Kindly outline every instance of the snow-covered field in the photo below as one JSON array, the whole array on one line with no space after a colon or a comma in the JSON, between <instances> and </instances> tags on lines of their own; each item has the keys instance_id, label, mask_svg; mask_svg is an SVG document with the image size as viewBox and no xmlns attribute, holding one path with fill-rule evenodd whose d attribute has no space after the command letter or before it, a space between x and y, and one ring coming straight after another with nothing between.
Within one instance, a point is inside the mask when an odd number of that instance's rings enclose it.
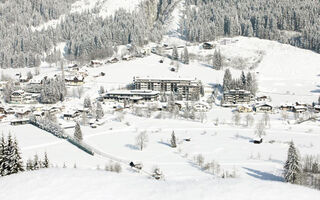
<instances>
[{"instance_id":1,"label":"snow-covered field","mask_svg":"<svg viewBox=\"0 0 320 200\"><path fill-rule=\"evenodd\" d=\"M162 199L189 200L200 199L204 200L208 199L229 200L235 199L240 200L280 200L293 199L306 200L315 199L320 196L320 192L299 186L275 182L258 180L250 181L244 179L220 180L209 178L204 178L167 181L157 181L134 176L130 177L102 171L63 169L51 169L34 172L30 172L3 178L0 183L0 199L5 200L14 200L18 199L31 200L49 200L53 199L64 200L76 199L81 200L94 199L94 200L117 199L121 200L134 199L158 200Z\"/></svg>"}]
</instances>

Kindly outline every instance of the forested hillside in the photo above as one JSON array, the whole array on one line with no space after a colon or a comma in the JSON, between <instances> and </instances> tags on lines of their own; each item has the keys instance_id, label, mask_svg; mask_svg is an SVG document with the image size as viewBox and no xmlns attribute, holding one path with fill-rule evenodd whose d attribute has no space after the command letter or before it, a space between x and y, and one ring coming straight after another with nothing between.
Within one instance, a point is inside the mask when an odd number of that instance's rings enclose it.
<instances>
[{"instance_id":1,"label":"forested hillside","mask_svg":"<svg viewBox=\"0 0 320 200\"><path fill-rule=\"evenodd\" d=\"M76 0L28 0L24 1L16 0L10 0L1 2L0 9L0 68L35 67L40 65L41 61L45 59L49 62L54 62L60 59L60 52L53 49L59 42L66 42L66 58L73 60L78 59L85 60L108 56L112 55L113 49L116 45L132 43L139 45L145 44L150 41L157 41L162 38L164 21L169 15L174 6L173 0L150 0L143 2L135 12L131 13L124 10L119 10L112 16L103 19L95 14L102 8L97 7L82 13L69 13L71 6ZM62 15L65 16L57 27L50 27L38 31L33 28L49 21L57 19Z\"/></svg>"},{"instance_id":2,"label":"forested hillside","mask_svg":"<svg viewBox=\"0 0 320 200\"><path fill-rule=\"evenodd\" d=\"M246 36L274 40L318 52L320 52L320 4L319 0L227 0L186 0L186 8L182 22L181 32L187 40L194 42L201 42L213 40L221 36Z\"/></svg>"},{"instance_id":3,"label":"forested hillside","mask_svg":"<svg viewBox=\"0 0 320 200\"><path fill-rule=\"evenodd\" d=\"M72 5L78 0L0 0L0 68L38 67L43 60L53 64L61 59L61 53L59 48L55 49L59 44L63 44L65 58L72 60L84 61L112 56L118 45L131 44L139 46L152 42L160 41L165 33L165 27L178 0L144 0L133 13L123 9L118 10L112 15L102 17L98 14L103 8L98 4L92 9L86 9L82 12L70 12ZM180 30L185 39L192 42L212 41L218 37L246 36L274 40L314 51L320 53L320 5L319 0L219 0L185 0L185 7L180 26ZM58 20L57 26L49 26L45 28L40 28L43 24Z\"/></svg>"}]
</instances>

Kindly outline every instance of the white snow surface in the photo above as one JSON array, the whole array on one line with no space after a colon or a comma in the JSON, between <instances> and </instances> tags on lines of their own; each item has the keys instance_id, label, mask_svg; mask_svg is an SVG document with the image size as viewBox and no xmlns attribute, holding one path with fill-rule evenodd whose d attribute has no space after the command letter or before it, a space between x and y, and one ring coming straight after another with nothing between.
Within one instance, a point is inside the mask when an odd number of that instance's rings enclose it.
<instances>
[{"instance_id":1,"label":"white snow surface","mask_svg":"<svg viewBox=\"0 0 320 200\"><path fill-rule=\"evenodd\" d=\"M206 178L166 181L158 181L135 176L128 176L102 171L67 169L50 169L24 173L2 178L0 184L0 199L3 200L66 200L74 199L81 200L100 200L111 199L126 200L130 199L135 200L141 199L148 200L162 199L189 200L199 199L204 200L208 199L227 200L291 200L293 199L306 200L314 199L320 196L320 191L314 190L299 186L268 181L248 181L243 179L225 180L210 178Z\"/></svg>"}]
</instances>

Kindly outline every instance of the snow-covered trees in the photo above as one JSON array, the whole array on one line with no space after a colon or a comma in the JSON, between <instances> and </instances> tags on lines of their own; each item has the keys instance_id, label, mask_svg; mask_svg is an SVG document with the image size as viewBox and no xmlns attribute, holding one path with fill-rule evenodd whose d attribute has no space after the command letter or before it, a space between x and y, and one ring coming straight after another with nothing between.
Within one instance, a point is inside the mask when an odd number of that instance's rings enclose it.
<instances>
[{"instance_id":1,"label":"snow-covered trees","mask_svg":"<svg viewBox=\"0 0 320 200\"><path fill-rule=\"evenodd\" d=\"M145 131L141 132L138 136L137 134L136 140L136 144L137 146L141 151L146 147L149 140L148 136L146 132L147 131Z\"/></svg>"},{"instance_id":2,"label":"snow-covered trees","mask_svg":"<svg viewBox=\"0 0 320 200\"><path fill-rule=\"evenodd\" d=\"M171 146L172 148L176 148L177 147L176 138L174 131L173 130L171 137L171 141L170 139Z\"/></svg>"},{"instance_id":3,"label":"snow-covered trees","mask_svg":"<svg viewBox=\"0 0 320 200\"><path fill-rule=\"evenodd\" d=\"M105 91L105 90L103 86L100 86L99 90L99 94L101 95L106 92Z\"/></svg>"},{"instance_id":4,"label":"snow-covered trees","mask_svg":"<svg viewBox=\"0 0 320 200\"><path fill-rule=\"evenodd\" d=\"M91 108L91 103L90 96L89 98L88 96L84 98L84 103L83 104L84 108Z\"/></svg>"},{"instance_id":5,"label":"snow-covered trees","mask_svg":"<svg viewBox=\"0 0 320 200\"><path fill-rule=\"evenodd\" d=\"M243 89L251 92L251 94L255 95L258 89L257 81L254 76L249 71L246 76L243 71L239 79L233 79L231 73L229 69L226 69L225 72L223 80L223 90L226 91L233 89Z\"/></svg>"},{"instance_id":6,"label":"snow-covered trees","mask_svg":"<svg viewBox=\"0 0 320 200\"><path fill-rule=\"evenodd\" d=\"M43 103L47 103L49 104L56 103L59 101L64 101L65 96L66 92L66 89L64 79L63 81L61 77L58 77L50 79L47 78L43 79L43 81L40 94L41 94L40 98L40 102Z\"/></svg>"},{"instance_id":7,"label":"snow-covered trees","mask_svg":"<svg viewBox=\"0 0 320 200\"><path fill-rule=\"evenodd\" d=\"M46 131L47 131L60 138L66 138L66 135L63 128L57 123L45 117L36 117L32 115L30 117L30 123Z\"/></svg>"},{"instance_id":8,"label":"snow-covered trees","mask_svg":"<svg viewBox=\"0 0 320 200\"><path fill-rule=\"evenodd\" d=\"M217 70L221 70L223 67L223 56L221 55L221 51L219 50L215 50L212 61L213 67L214 68Z\"/></svg>"},{"instance_id":9,"label":"snow-covered trees","mask_svg":"<svg viewBox=\"0 0 320 200\"><path fill-rule=\"evenodd\" d=\"M77 122L75 126L74 134L74 138L79 141L82 141L83 139L81 128L79 122Z\"/></svg>"},{"instance_id":10,"label":"snow-covered trees","mask_svg":"<svg viewBox=\"0 0 320 200\"><path fill-rule=\"evenodd\" d=\"M273 40L320 52L320 34L319 32L320 22L314 20L320 11L320 7L319 3L312 0L307 0L303 1L297 0L287 1L269 0L267 4L263 1L239 0L222 1L192 0L186 0L186 8L184 11L184 16L180 24L181 34L188 40L194 42L214 41L218 36L243 36L256 37Z\"/></svg>"},{"instance_id":11,"label":"snow-covered trees","mask_svg":"<svg viewBox=\"0 0 320 200\"><path fill-rule=\"evenodd\" d=\"M7 140L5 140L4 136L2 136L0 146L0 176L5 176L17 173L23 171L24 171L23 164L21 156L18 145L17 140L12 138L11 134L9 134L7 138Z\"/></svg>"},{"instance_id":12,"label":"snow-covered trees","mask_svg":"<svg viewBox=\"0 0 320 200\"><path fill-rule=\"evenodd\" d=\"M48 168L50 167L50 163L46 152L45 151L44 158L43 160L39 159L39 156L36 154L35 154L33 159L28 159L26 165L26 170L29 171L38 170L42 168Z\"/></svg>"},{"instance_id":13,"label":"snow-covered trees","mask_svg":"<svg viewBox=\"0 0 320 200\"><path fill-rule=\"evenodd\" d=\"M183 56L181 58L183 63L185 64L189 64L190 60L189 57L189 53L187 47L184 47Z\"/></svg>"},{"instance_id":14,"label":"snow-covered trees","mask_svg":"<svg viewBox=\"0 0 320 200\"><path fill-rule=\"evenodd\" d=\"M223 90L226 91L231 89L230 86L231 88L232 77L231 73L229 69L226 69L224 74L223 83Z\"/></svg>"},{"instance_id":15,"label":"snow-covered trees","mask_svg":"<svg viewBox=\"0 0 320 200\"><path fill-rule=\"evenodd\" d=\"M176 46L174 46L172 52L172 59L174 60L178 60L179 58L178 50Z\"/></svg>"},{"instance_id":16,"label":"snow-covered trees","mask_svg":"<svg viewBox=\"0 0 320 200\"><path fill-rule=\"evenodd\" d=\"M6 87L4 87L3 94L5 102L10 102L11 100L11 95L15 88L14 89L14 85L12 81L13 80L9 80L6 85Z\"/></svg>"},{"instance_id":17,"label":"snow-covered trees","mask_svg":"<svg viewBox=\"0 0 320 200\"><path fill-rule=\"evenodd\" d=\"M96 119L100 119L104 116L104 112L102 106L100 102L97 103L96 112Z\"/></svg>"},{"instance_id":18,"label":"snow-covered trees","mask_svg":"<svg viewBox=\"0 0 320 200\"><path fill-rule=\"evenodd\" d=\"M72 4L76 0L45 0L22 3L18 0L11 0L1 4L0 11L2 14L0 21L0 39L2 42L0 52L0 68L16 67L38 67L43 59L49 63L57 63L61 56L60 50L55 48L59 42L66 42L65 53L67 59L83 61L93 59L105 58L113 55L115 46L133 43L141 47L149 41L160 41L165 30L164 25L171 13L176 2L171 0L153 1L143 1L137 10L131 13L121 8L111 16L107 17L96 17L96 12L100 7L89 9L85 12L79 13L69 13ZM59 24L54 27L50 26L42 29L41 25L51 20L58 20ZM63 20L58 19L65 14Z\"/></svg>"},{"instance_id":19,"label":"snow-covered trees","mask_svg":"<svg viewBox=\"0 0 320 200\"><path fill-rule=\"evenodd\" d=\"M284 166L284 177L285 181L291 183L296 184L300 183L302 173L302 169L300 161L300 156L298 151L295 146L293 142L291 141L289 145L287 160Z\"/></svg>"}]
</instances>

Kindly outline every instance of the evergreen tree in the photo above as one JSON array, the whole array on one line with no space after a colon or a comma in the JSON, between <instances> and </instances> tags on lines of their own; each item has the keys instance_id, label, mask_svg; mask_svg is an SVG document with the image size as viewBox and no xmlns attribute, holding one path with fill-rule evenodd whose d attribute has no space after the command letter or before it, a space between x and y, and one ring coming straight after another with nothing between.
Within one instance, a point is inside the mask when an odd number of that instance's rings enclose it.
<instances>
[{"instance_id":1,"label":"evergreen tree","mask_svg":"<svg viewBox=\"0 0 320 200\"><path fill-rule=\"evenodd\" d=\"M177 147L175 134L173 130L171 137L171 146L172 148L176 148Z\"/></svg>"},{"instance_id":2,"label":"evergreen tree","mask_svg":"<svg viewBox=\"0 0 320 200\"><path fill-rule=\"evenodd\" d=\"M285 181L291 183L296 184L300 183L302 172L302 168L300 162L300 158L298 150L295 147L293 142L291 141L289 146L287 160L284 166L284 177Z\"/></svg>"},{"instance_id":3,"label":"evergreen tree","mask_svg":"<svg viewBox=\"0 0 320 200\"><path fill-rule=\"evenodd\" d=\"M97 119L101 119L104 115L104 112L102 106L100 102L97 103L96 113L96 117Z\"/></svg>"},{"instance_id":4,"label":"evergreen tree","mask_svg":"<svg viewBox=\"0 0 320 200\"><path fill-rule=\"evenodd\" d=\"M230 90L231 88L232 81L232 77L231 73L229 69L226 69L225 72L223 80L223 90L226 91Z\"/></svg>"},{"instance_id":5,"label":"evergreen tree","mask_svg":"<svg viewBox=\"0 0 320 200\"><path fill-rule=\"evenodd\" d=\"M245 75L243 71L242 72L240 77L241 83L241 89L246 89L247 84L247 80Z\"/></svg>"},{"instance_id":6,"label":"evergreen tree","mask_svg":"<svg viewBox=\"0 0 320 200\"><path fill-rule=\"evenodd\" d=\"M183 56L181 58L183 59L183 63L185 64L189 64L189 53L187 47L184 47Z\"/></svg>"},{"instance_id":7,"label":"evergreen tree","mask_svg":"<svg viewBox=\"0 0 320 200\"><path fill-rule=\"evenodd\" d=\"M17 173L25 170L23 168L23 163L21 157L16 139L14 140L13 140L11 135L10 132L7 138L7 142L2 135L0 153L0 174L1 176L5 176Z\"/></svg>"},{"instance_id":8,"label":"evergreen tree","mask_svg":"<svg viewBox=\"0 0 320 200\"><path fill-rule=\"evenodd\" d=\"M49 161L49 160L47 156L47 154L45 151L44 160L42 163L43 168L49 168L49 164L50 166Z\"/></svg>"},{"instance_id":9,"label":"evergreen tree","mask_svg":"<svg viewBox=\"0 0 320 200\"><path fill-rule=\"evenodd\" d=\"M13 144L13 160L12 173L16 173L24 171L23 163L20 151L19 150L18 143L15 137Z\"/></svg>"},{"instance_id":10,"label":"evergreen tree","mask_svg":"<svg viewBox=\"0 0 320 200\"><path fill-rule=\"evenodd\" d=\"M4 176L6 173L7 161L5 153L6 145L7 147L6 142L4 137L3 134L1 138L0 149L0 176Z\"/></svg>"},{"instance_id":11,"label":"evergreen tree","mask_svg":"<svg viewBox=\"0 0 320 200\"><path fill-rule=\"evenodd\" d=\"M31 171L34 170L33 161L30 159L28 159L26 165L26 169L27 171Z\"/></svg>"},{"instance_id":12,"label":"evergreen tree","mask_svg":"<svg viewBox=\"0 0 320 200\"><path fill-rule=\"evenodd\" d=\"M36 154L34 157L32 165L33 166L33 170L40 170L38 169L42 168L42 164L40 160L39 159L38 155Z\"/></svg>"},{"instance_id":13,"label":"evergreen tree","mask_svg":"<svg viewBox=\"0 0 320 200\"><path fill-rule=\"evenodd\" d=\"M105 91L105 90L103 86L100 86L99 93L100 95L106 92Z\"/></svg>"},{"instance_id":14,"label":"evergreen tree","mask_svg":"<svg viewBox=\"0 0 320 200\"><path fill-rule=\"evenodd\" d=\"M75 128L74 134L74 138L78 140L78 141L82 141L83 139L81 128L79 123L77 121Z\"/></svg>"},{"instance_id":15,"label":"evergreen tree","mask_svg":"<svg viewBox=\"0 0 320 200\"><path fill-rule=\"evenodd\" d=\"M178 60L179 58L179 56L178 51L176 46L174 46L172 52L172 59L174 60Z\"/></svg>"},{"instance_id":16,"label":"evergreen tree","mask_svg":"<svg viewBox=\"0 0 320 200\"><path fill-rule=\"evenodd\" d=\"M83 104L84 108L91 108L92 106L91 107L91 102L90 97L85 97L84 99L84 103Z\"/></svg>"},{"instance_id":17,"label":"evergreen tree","mask_svg":"<svg viewBox=\"0 0 320 200\"><path fill-rule=\"evenodd\" d=\"M213 57L213 67L218 70L221 70L223 67L223 60L220 50L215 50Z\"/></svg>"}]
</instances>

